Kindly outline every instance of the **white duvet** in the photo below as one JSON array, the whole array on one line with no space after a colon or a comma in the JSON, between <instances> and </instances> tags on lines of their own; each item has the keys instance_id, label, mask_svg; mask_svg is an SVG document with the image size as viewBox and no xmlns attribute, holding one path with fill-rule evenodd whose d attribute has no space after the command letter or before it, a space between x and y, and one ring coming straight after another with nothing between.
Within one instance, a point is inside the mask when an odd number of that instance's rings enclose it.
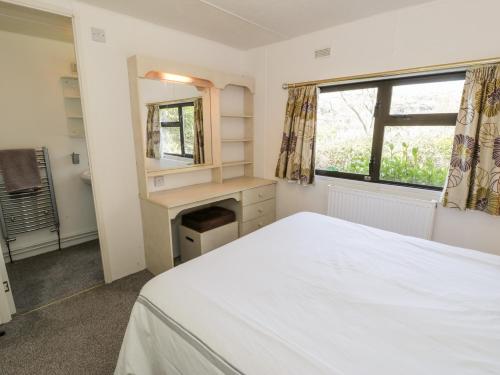
<instances>
[{"instance_id":1,"label":"white duvet","mask_svg":"<svg viewBox=\"0 0 500 375\"><path fill-rule=\"evenodd\" d=\"M300 213L282 220L158 276L145 286L133 310L115 374L212 374L229 373L262 374L417 375L500 374L500 257L395 234L312 213Z\"/></svg>"}]
</instances>

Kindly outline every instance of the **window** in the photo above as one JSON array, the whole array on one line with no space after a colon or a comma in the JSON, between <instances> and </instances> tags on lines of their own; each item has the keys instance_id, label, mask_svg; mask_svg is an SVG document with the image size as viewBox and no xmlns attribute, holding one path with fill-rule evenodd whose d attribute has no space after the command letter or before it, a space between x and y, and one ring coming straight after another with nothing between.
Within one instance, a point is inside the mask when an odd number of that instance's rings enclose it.
<instances>
[{"instance_id":1,"label":"window","mask_svg":"<svg viewBox=\"0 0 500 375\"><path fill-rule=\"evenodd\" d=\"M189 158L193 158L194 126L194 105L191 101L187 103L179 103L160 106L160 118L162 143L162 153L165 155L171 155Z\"/></svg>"},{"instance_id":2,"label":"window","mask_svg":"<svg viewBox=\"0 0 500 375\"><path fill-rule=\"evenodd\" d=\"M441 189L444 185L447 175L452 148L454 129L464 84L464 73L449 73L421 77L390 79L378 81L325 87L321 87L318 102L318 114L316 148L316 174L321 175L436 189Z\"/></svg>"}]
</instances>

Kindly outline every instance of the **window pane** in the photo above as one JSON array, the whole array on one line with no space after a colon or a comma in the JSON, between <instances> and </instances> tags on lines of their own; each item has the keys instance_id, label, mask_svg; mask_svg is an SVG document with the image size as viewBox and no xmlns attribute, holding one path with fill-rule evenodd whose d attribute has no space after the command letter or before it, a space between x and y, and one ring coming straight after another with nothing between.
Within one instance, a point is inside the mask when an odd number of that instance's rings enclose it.
<instances>
[{"instance_id":1,"label":"window pane","mask_svg":"<svg viewBox=\"0 0 500 375\"><path fill-rule=\"evenodd\" d=\"M182 108L183 123L184 129L184 139L185 153L192 155L193 153L194 137L193 139L194 131L194 106L186 106Z\"/></svg>"},{"instance_id":2,"label":"window pane","mask_svg":"<svg viewBox=\"0 0 500 375\"><path fill-rule=\"evenodd\" d=\"M380 175L381 180L416 184L440 187L444 185L448 171L455 128L451 126L386 126L385 130Z\"/></svg>"},{"instance_id":3,"label":"window pane","mask_svg":"<svg viewBox=\"0 0 500 375\"><path fill-rule=\"evenodd\" d=\"M161 108L159 112L160 116L160 122L179 122L178 107L173 107L171 108Z\"/></svg>"},{"instance_id":4,"label":"window pane","mask_svg":"<svg viewBox=\"0 0 500 375\"><path fill-rule=\"evenodd\" d=\"M371 154L374 118L374 112L377 96L377 88L366 88L324 93L319 94L318 107L317 138L316 147L316 169L369 175L369 165Z\"/></svg>"},{"instance_id":5,"label":"window pane","mask_svg":"<svg viewBox=\"0 0 500 375\"><path fill-rule=\"evenodd\" d=\"M412 84L393 86L390 113L392 115L419 114L444 113L457 113L459 109L464 84L464 80L454 80L452 81L447 81L426 83Z\"/></svg>"},{"instance_id":6,"label":"window pane","mask_svg":"<svg viewBox=\"0 0 500 375\"><path fill-rule=\"evenodd\" d=\"M162 145L162 152L164 153L177 154L181 154L181 146L180 131L180 127L161 127Z\"/></svg>"}]
</instances>

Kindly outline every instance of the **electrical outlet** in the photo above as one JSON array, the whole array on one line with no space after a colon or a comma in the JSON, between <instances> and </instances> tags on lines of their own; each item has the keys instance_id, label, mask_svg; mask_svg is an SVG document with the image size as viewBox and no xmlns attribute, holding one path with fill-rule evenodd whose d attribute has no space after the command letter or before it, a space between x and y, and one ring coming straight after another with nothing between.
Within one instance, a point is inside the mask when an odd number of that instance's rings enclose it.
<instances>
[{"instance_id":1,"label":"electrical outlet","mask_svg":"<svg viewBox=\"0 0 500 375\"><path fill-rule=\"evenodd\" d=\"M154 179L154 186L156 187L160 187L164 186L164 177L162 176L155 176Z\"/></svg>"},{"instance_id":2,"label":"electrical outlet","mask_svg":"<svg viewBox=\"0 0 500 375\"><path fill-rule=\"evenodd\" d=\"M91 34L92 40L96 42L105 43L106 41L105 30L103 29L92 27L91 30Z\"/></svg>"}]
</instances>

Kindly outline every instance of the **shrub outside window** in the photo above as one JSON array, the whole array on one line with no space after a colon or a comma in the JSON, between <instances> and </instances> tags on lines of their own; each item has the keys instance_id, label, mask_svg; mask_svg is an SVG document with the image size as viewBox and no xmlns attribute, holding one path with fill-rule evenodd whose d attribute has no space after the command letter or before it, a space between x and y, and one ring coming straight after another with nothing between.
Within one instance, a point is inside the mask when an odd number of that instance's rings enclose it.
<instances>
[{"instance_id":1,"label":"shrub outside window","mask_svg":"<svg viewBox=\"0 0 500 375\"><path fill-rule=\"evenodd\" d=\"M361 180L435 189L442 189L446 180L452 148L454 129L463 89L465 74L460 72L407 78L392 79L352 84L321 87L318 102L318 114L316 148L316 174Z\"/></svg>"}]
</instances>

